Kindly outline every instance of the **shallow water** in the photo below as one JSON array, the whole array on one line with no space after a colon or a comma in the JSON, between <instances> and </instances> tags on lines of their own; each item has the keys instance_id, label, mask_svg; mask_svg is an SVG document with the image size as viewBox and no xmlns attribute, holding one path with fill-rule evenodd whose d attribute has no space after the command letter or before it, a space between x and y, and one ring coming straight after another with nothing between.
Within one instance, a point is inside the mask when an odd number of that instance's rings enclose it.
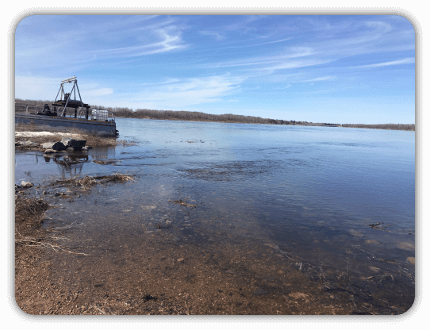
<instances>
[{"instance_id":1,"label":"shallow water","mask_svg":"<svg viewBox=\"0 0 430 330\"><path fill-rule=\"evenodd\" d=\"M15 182L19 184L23 179L39 185L63 177L109 174L118 172L135 176L135 182L96 187L71 203L62 202L63 212L57 208L48 214L52 219L77 226L76 236L101 242L111 241L110 248L118 252L120 244L127 242L129 250L139 246L141 238L150 236L155 241L180 245L189 244L201 247L214 243L227 246L249 244L244 248L255 251L268 248L284 258L279 258L279 263L295 262L300 270L307 270L310 276L322 268L338 275L345 272L358 281L371 276L393 275L400 291L414 287L414 267L406 259L415 255L415 132L343 128L234 124L126 119L120 118L116 121L121 138L137 141L137 146L96 149L66 157L44 158L40 152L16 152ZM196 208L182 206L172 202L185 199ZM106 165L96 164L94 160L117 160ZM158 224L165 229L159 236Z\"/></svg>"}]
</instances>

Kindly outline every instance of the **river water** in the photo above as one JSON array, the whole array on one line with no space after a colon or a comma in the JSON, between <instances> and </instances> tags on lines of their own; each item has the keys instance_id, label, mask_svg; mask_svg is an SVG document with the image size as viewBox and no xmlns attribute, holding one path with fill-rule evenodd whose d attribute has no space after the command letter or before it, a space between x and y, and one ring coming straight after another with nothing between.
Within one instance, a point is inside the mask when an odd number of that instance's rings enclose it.
<instances>
[{"instance_id":1,"label":"river water","mask_svg":"<svg viewBox=\"0 0 430 330\"><path fill-rule=\"evenodd\" d=\"M415 271L410 257L415 257L415 132L331 127L317 127L166 121L117 118L117 127L121 139L137 141L135 146L108 148L95 148L70 160L46 158L39 152L16 152L15 183L25 180L42 185L51 180L76 176L113 174L117 172L135 176L135 182L94 188L92 193L61 206L65 211L52 210L50 217L68 223L81 225L85 233L96 240L121 245L126 241L131 246L145 235L156 235L158 226L164 227L162 240L173 244L192 245L202 249L209 242L215 242L221 246L239 246L254 250L266 248L280 256L278 263L290 263L311 277L324 270L334 278L346 272L351 280L360 283L369 278L383 279L388 275L401 295L413 295ZM115 160L106 164L97 164L94 160ZM179 205L173 201L185 201L188 205Z\"/></svg>"}]
</instances>

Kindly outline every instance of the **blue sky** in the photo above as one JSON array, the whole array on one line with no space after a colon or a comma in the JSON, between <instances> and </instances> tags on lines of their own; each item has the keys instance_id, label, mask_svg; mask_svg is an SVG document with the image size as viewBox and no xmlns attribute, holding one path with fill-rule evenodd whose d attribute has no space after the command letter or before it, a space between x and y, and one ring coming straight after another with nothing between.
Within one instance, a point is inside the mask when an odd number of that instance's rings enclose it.
<instances>
[{"instance_id":1,"label":"blue sky","mask_svg":"<svg viewBox=\"0 0 430 330\"><path fill-rule=\"evenodd\" d=\"M25 99L54 100L62 79L77 76L83 101L88 104L138 109L182 110L219 114L229 113L275 119L338 123L400 123L409 124L415 122L415 32L411 23L404 17L392 15L343 16L247 15L200 16L196 15L143 15L135 16L105 15L38 15L24 18L17 26L15 36L15 97Z\"/></svg>"}]
</instances>

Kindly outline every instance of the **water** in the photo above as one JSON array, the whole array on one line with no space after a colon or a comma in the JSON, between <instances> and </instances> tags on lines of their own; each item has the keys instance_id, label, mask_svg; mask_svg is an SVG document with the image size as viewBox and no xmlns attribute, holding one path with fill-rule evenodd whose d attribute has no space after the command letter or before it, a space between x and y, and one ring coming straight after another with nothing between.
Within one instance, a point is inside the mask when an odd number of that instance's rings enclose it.
<instances>
[{"instance_id":1,"label":"water","mask_svg":"<svg viewBox=\"0 0 430 330\"><path fill-rule=\"evenodd\" d=\"M178 245L191 244L202 249L213 241L222 246L240 246L257 251L264 248L284 257L279 259L279 263L290 262L312 277L323 268L335 277L345 272L357 281L376 276L394 275L399 292L409 285L413 293L414 281L414 266L406 259L415 255L415 132L342 128L261 125L146 120L118 118L117 122L120 138L137 141L136 146L96 149L74 158L44 158L40 152L16 152L15 182L19 184L24 179L41 185L60 177L110 174L117 172L134 175L136 180L131 183L96 187L91 194L62 205L68 212L54 211L50 216L55 219L84 226L86 235L94 240L114 240L121 244L119 237L137 249L137 242L145 235L152 235L154 242L171 242ZM166 227L162 238L154 238L158 223ZM117 160L109 165L96 164L93 160ZM172 203L178 200L186 201L195 208Z\"/></svg>"}]
</instances>

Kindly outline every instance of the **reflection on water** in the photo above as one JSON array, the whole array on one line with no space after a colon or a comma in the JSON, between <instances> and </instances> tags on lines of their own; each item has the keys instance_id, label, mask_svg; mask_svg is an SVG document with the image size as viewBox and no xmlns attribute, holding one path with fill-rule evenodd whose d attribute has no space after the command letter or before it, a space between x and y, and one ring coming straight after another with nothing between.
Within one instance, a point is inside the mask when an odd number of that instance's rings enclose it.
<instances>
[{"instance_id":1,"label":"reflection on water","mask_svg":"<svg viewBox=\"0 0 430 330\"><path fill-rule=\"evenodd\" d=\"M385 286L387 292L400 292L398 297L414 293L414 265L411 261L415 254L415 132L354 129L206 123L124 119L118 118L117 123L122 139L131 138L140 142L138 146L90 150L86 153L49 158L38 163L38 153L25 152L16 154L16 182L31 173L33 181L45 183L54 172L60 177L111 174L117 172L135 175L135 182L93 188L92 192L74 200L72 204L62 204L64 211L50 211L53 220L79 224L79 230L73 232L77 240L106 243L121 256L121 242L126 242L130 253L137 253L143 241L159 246L193 246L202 251L228 246L248 250L265 259L269 256L278 256L277 262L291 265L313 278L331 280L331 287L347 275L354 285L379 290ZM192 208L172 202L178 199L198 207ZM104 252L91 251L94 256L101 256Z\"/></svg>"}]
</instances>

